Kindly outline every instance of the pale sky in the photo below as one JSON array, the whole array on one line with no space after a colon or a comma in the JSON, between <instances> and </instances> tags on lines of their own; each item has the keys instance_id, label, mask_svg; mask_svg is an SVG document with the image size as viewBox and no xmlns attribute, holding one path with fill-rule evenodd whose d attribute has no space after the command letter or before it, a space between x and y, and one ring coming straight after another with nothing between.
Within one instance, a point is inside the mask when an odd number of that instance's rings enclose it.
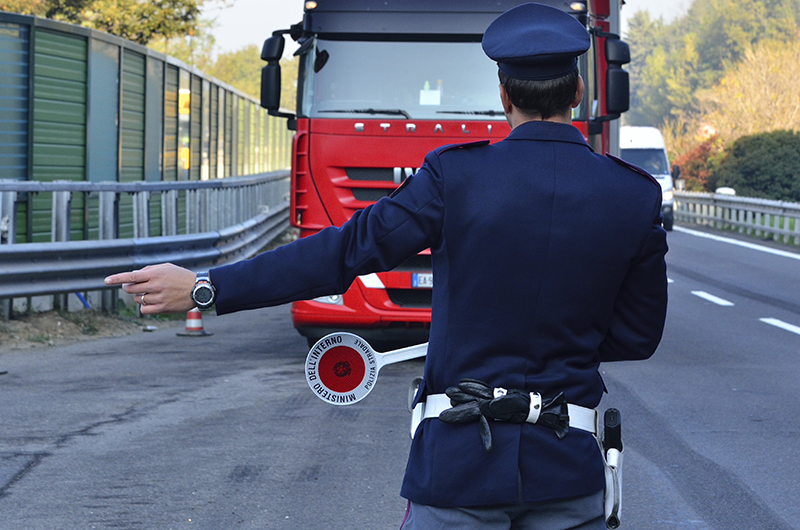
<instances>
[{"instance_id":1,"label":"pale sky","mask_svg":"<svg viewBox=\"0 0 800 530\"><path fill-rule=\"evenodd\" d=\"M216 14L217 24L213 32L220 52L225 52L237 50L250 44L255 44L260 48L264 41L274 30L285 29L302 19L304 0L235 0L232 7L209 13L210 17ZM639 10L647 10L654 19L661 16L668 21L685 12L691 0L627 0L622 10L623 20L623 34L625 30L625 20ZM293 43L287 42L286 52L289 56L294 50Z\"/></svg>"}]
</instances>

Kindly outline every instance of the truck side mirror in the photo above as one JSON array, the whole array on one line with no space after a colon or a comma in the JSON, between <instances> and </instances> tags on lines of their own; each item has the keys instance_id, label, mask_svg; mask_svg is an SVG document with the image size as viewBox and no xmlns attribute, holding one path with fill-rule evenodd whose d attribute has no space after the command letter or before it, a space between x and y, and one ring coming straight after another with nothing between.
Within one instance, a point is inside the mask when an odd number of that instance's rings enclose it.
<instances>
[{"instance_id":1,"label":"truck side mirror","mask_svg":"<svg viewBox=\"0 0 800 530\"><path fill-rule=\"evenodd\" d=\"M676 180L681 178L681 171L680 166L676 164L672 166L672 177L675 181Z\"/></svg>"},{"instance_id":2,"label":"truck side mirror","mask_svg":"<svg viewBox=\"0 0 800 530\"><path fill-rule=\"evenodd\" d=\"M630 50L628 44L617 38L606 38L605 43L605 53L608 66L606 74L606 111L608 115L614 115L618 116L629 109L630 103L630 88L628 71L623 70L621 66L630 62Z\"/></svg>"},{"instance_id":3,"label":"truck side mirror","mask_svg":"<svg viewBox=\"0 0 800 530\"><path fill-rule=\"evenodd\" d=\"M628 72L619 67L615 68L608 67L606 82L607 90L606 110L609 115L616 115L617 117L628 110L630 105L630 89Z\"/></svg>"},{"instance_id":4,"label":"truck side mirror","mask_svg":"<svg viewBox=\"0 0 800 530\"><path fill-rule=\"evenodd\" d=\"M261 84L260 103L262 107L272 111L277 112L280 107L281 85L281 68L279 63L285 45L285 41L283 35L273 35L265 40L261 53L261 59L269 63L262 68L261 77Z\"/></svg>"},{"instance_id":5,"label":"truck side mirror","mask_svg":"<svg viewBox=\"0 0 800 530\"><path fill-rule=\"evenodd\" d=\"M266 39L262 47L261 55L261 59L268 62L275 61L279 61L283 54L285 43L285 38L281 35L274 35Z\"/></svg>"},{"instance_id":6,"label":"truck side mirror","mask_svg":"<svg viewBox=\"0 0 800 530\"><path fill-rule=\"evenodd\" d=\"M270 111L276 111L280 108L281 90L281 66L276 62L268 64L262 68L261 75L261 82L260 103L262 107Z\"/></svg>"},{"instance_id":7,"label":"truck side mirror","mask_svg":"<svg viewBox=\"0 0 800 530\"><path fill-rule=\"evenodd\" d=\"M631 59L630 54L630 50L628 44L618 38L607 38L605 42L605 47L606 59L609 64L620 66L630 63Z\"/></svg>"}]
</instances>

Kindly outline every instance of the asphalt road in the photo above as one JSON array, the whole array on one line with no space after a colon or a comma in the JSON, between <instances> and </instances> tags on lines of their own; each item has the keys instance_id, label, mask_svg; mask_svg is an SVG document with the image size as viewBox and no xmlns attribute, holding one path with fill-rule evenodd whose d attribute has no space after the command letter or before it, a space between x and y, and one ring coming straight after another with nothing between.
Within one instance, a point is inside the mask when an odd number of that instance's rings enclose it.
<instances>
[{"instance_id":1,"label":"asphalt road","mask_svg":"<svg viewBox=\"0 0 800 530\"><path fill-rule=\"evenodd\" d=\"M153 529L397 529L402 520L406 502L398 495L409 444L406 398L408 381L422 371L421 360L384 367L375 389L363 402L345 408L326 405L311 394L302 375L306 341L292 330L287 306L220 317L205 315L205 328L215 335L201 338L178 337L172 329L63 347L0 353L0 413L0 529L81 529L96 528ZM800 455L797 423L800 338L799 260L675 230L669 237L670 306L664 341L651 361L605 365L601 368L610 393L602 403L622 410L625 447L623 529L800 529Z\"/></svg>"},{"instance_id":2,"label":"asphalt road","mask_svg":"<svg viewBox=\"0 0 800 530\"><path fill-rule=\"evenodd\" d=\"M344 408L326 405L312 394L302 375L307 343L291 327L288 306L223 317L205 316L204 324L211 337L176 337L175 329L63 347L0 354L0 363L7 372L0 381L0 527L5 530L117 528L167 529L298 528L308 529L399 528L407 504L398 494L409 445L406 399L408 381L422 371L422 360L384 367L375 389L363 403Z\"/></svg>"},{"instance_id":3,"label":"asphalt road","mask_svg":"<svg viewBox=\"0 0 800 530\"><path fill-rule=\"evenodd\" d=\"M800 254L770 254L776 246L742 247L738 240L709 240L705 234L676 231L669 234L668 270L670 302L664 338L655 356L646 362L603 365L602 370L610 393L603 406L618 405L622 411L626 445L624 519L627 528L642 529L681 528L727 530L800 528L800 457L797 420L800 395L796 389L800 378L800 260ZM795 327L793 332L773 325L780 322ZM771 325L761 319L776 319Z\"/></svg>"}]
</instances>

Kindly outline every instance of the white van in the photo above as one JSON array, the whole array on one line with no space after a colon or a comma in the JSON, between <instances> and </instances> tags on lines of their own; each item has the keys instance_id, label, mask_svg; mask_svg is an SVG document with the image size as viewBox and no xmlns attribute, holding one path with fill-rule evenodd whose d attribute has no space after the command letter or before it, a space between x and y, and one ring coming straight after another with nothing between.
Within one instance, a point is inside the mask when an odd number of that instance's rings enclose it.
<instances>
[{"instance_id":1,"label":"white van","mask_svg":"<svg viewBox=\"0 0 800 530\"><path fill-rule=\"evenodd\" d=\"M663 226L666 231L672 230L674 219L674 212L673 181L664 140L659 130L653 127L621 126L620 131L620 158L629 163L643 169L652 175L661 185L663 194L662 203Z\"/></svg>"}]
</instances>

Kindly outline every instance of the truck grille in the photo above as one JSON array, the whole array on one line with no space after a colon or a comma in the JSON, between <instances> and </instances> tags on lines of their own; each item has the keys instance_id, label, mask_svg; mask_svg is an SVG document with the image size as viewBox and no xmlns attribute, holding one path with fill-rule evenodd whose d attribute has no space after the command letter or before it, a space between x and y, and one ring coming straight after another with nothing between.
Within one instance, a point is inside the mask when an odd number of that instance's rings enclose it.
<instances>
[{"instance_id":1,"label":"truck grille","mask_svg":"<svg viewBox=\"0 0 800 530\"><path fill-rule=\"evenodd\" d=\"M354 198L360 201L376 202L382 198L390 195L395 190L391 189L371 188L353 188L352 191Z\"/></svg>"},{"instance_id":2,"label":"truck grille","mask_svg":"<svg viewBox=\"0 0 800 530\"><path fill-rule=\"evenodd\" d=\"M395 304L401 307L412 308L430 308L432 304L432 289L387 289L387 293L391 301Z\"/></svg>"},{"instance_id":3,"label":"truck grille","mask_svg":"<svg viewBox=\"0 0 800 530\"><path fill-rule=\"evenodd\" d=\"M345 168L345 173L350 181L367 183L372 182L376 183L376 187L366 187L353 185L351 188L354 198L359 201L370 202L376 202L382 198L391 194L402 182L417 170L414 168L397 168ZM387 187L387 183L391 183L394 187Z\"/></svg>"},{"instance_id":4,"label":"truck grille","mask_svg":"<svg viewBox=\"0 0 800 530\"><path fill-rule=\"evenodd\" d=\"M381 181L394 182L394 172L392 168L347 168L345 169L347 177L352 180L363 181Z\"/></svg>"}]
</instances>

